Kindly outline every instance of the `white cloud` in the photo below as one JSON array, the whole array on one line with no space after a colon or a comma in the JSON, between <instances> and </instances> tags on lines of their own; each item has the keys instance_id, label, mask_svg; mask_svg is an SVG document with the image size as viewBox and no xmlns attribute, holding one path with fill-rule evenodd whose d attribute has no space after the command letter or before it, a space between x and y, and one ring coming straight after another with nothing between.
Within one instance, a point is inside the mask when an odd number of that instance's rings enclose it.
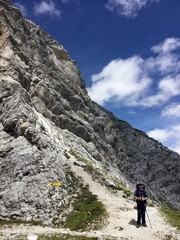
<instances>
[{"instance_id":1,"label":"white cloud","mask_svg":"<svg viewBox=\"0 0 180 240\"><path fill-rule=\"evenodd\" d=\"M165 41L153 47L152 46L152 51L156 53L168 53L173 51L174 50L175 50L180 47L180 38L168 38L166 39L165 40Z\"/></svg>"},{"instance_id":2,"label":"white cloud","mask_svg":"<svg viewBox=\"0 0 180 240\"><path fill-rule=\"evenodd\" d=\"M163 117L172 117L179 118L180 116L180 103L173 103L169 105L165 108L163 110L161 114Z\"/></svg>"},{"instance_id":3,"label":"white cloud","mask_svg":"<svg viewBox=\"0 0 180 240\"><path fill-rule=\"evenodd\" d=\"M151 72L151 71L155 72L156 71L160 72L162 74L168 74L174 72L178 72L180 69L179 57L178 54L170 53L166 54L158 54L157 57L151 57L148 59L146 59L146 64L147 70Z\"/></svg>"},{"instance_id":4,"label":"white cloud","mask_svg":"<svg viewBox=\"0 0 180 240\"><path fill-rule=\"evenodd\" d=\"M104 67L100 73L92 75L92 86L88 90L90 97L95 101L104 106L108 102L117 102L126 106L146 106L144 107L160 106L168 102L173 97L180 95L180 66L179 54L174 51L180 49L180 39L171 38L164 41L164 42L152 48L158 55L155 57L151 57L147 59L143 59L137 55L127 59L118 59L111 61L108 65Z\"/></svg>"},{"instance_id":5,"label":"white cloud","mask_svg":"<svg viewBox=\"0 0 180 240\"><path fill-rule=\"evenodd\" d=\"M179 74L174 77L174 78L170 76L165 77L164 79L159 82L159 88L161 92L167 96L167 98L171 98L169 97L180 95L180 74Z\"/></svg>"},{"instance_id":6,"label":"white cloud","mask_svg":"<svg viewBox=\"0 0 180 240\"><path fill-rule=\"evenodd\" d=\"M108 1L105 6L108 10L113 11L117 11L119 15L120 15L133 18L137 16L139 12L142 8L147 6L148 5L153 3L154 2L159 2L159 0L108 0Z\"/></svg>"},{"instance_id":7,"label":"white cloud","mask_svg":"<svg viewBox=\"0 0 180 240\"><path fill-rule=\"evenodd\" d=\"M103 105L106 101L123 101L133 104L141 95L143 91L144 93L151 83L151 81L146 75L143 71L143 67L144 61L139 57L135 56L126 60L119 59L111 61L106 67L104 67L102 71L98 74L93 75L92 78L93 83L92 87L88 89L89 94L93 100Z\"/></svg>"},{"instance_id":8,"label":"white cloud","mask_svg":"<svg viewBox=\"0 0 180 240\"><path fill-rule=\"evenodd\" d=\"M168 140L172 135L173 134L172 131L165 129L156 129L152 130L147 133L149 137L151 137L161 142L164 142Z\"/></svg>"},{"instance_id":9,"label":"white cloud","mask_svg":"<svg viewBox=\"0 0 180 240\"><path fill-rule=\"evenodd\" d=\"M42 1L39 3L35 3L34 10L36 14L47 14L51 16L54 16L59 17L61 15L61 11L57 9L53 1L49 0L51 1Z\"/></svg>"},{"instance_id":10,"label":"white cloud","mask_svg":"<svg viewBox=\"0 0 180 240\"><path fill-rule=\"evenodd\" d=\"M172 151L173 150L178 153L180 154L180 140L176 142L177 143L173 145L175 146L172 147Z\"/></svg>"},{"instance_id":11,"label":"white cloud","mask_svg":"<svg viewBox=\"0 0 180 240\"><path fill-rule=\"evenodd\" d=\"M137 105L139 105L147 107L158 106L162 105L167 102L173 97L180 95L180 75L178 75L174 77L168 76L161 80L160 79L158 85L157 83L157 87L158 91L155 94L150 96L146 96L146 97L141 99Z\"/></svg>"},{"instance_id":12,"label":"white cloud","mask_svg":"<svg viewBox=\"0 0 180 240\"><path fill-rule=\"evenodd\" d=\"M18 2L15 2L14 4L21 12L23 16L27 16L27 10L25 6Z\"/></svg>"},{"instance_id":13,"label":"white cloud","mask_svg":"<svg viewBox=\"0 0 180 240\"><path fill-rule=\"evenodd\" d=\"M179 153L180 155L180 124L179 124L172 126L166 129L155 129L147 133L149 137L151 137L161 142L165 145L169 147L171 149Z\"/></svg>"},{"instance_id":14,"label":"white cloud","mask_svg":"<svg viewBox=\"0 0 180 240\"><path fill-rule=\"evenodd\" d=\"M180 38L166 38L165 41L151 48L151 49L154 53L158 54L158 57L149 59L149 66L157 67L162 73L173 72L178 72L180 69L180 65L179 56L176 52L177 49L180 49Z\"/></svg>"}]
</instances>

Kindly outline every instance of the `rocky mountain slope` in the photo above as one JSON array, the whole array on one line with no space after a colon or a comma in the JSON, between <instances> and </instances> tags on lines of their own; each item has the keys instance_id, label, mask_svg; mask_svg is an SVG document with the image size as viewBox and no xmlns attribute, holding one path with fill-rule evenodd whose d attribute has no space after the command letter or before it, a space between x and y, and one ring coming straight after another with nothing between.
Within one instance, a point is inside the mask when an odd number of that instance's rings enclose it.
<instances>
[{"instance_id":1,"label":"rocky mountain slope","mask_svg":"<svg viewBox=\"0 0 180 240\"><path fill-rule=\"evenodd\" d=\"M69 56L63 46L53 39L37 25L22 17L20 11L11 5L10 1L0 0L0 177L1 181L0 190L0 219L19 218L29 221L34 220L51 224L56 217L60 222L69 206L70 196L74 192L73 176L71 172L65 150L72 149L94 163L99 164L110 171L118 178L133 186L138 181L144 181L153 196L180 209L180 156L149 137L143 132L133 128L126 122L120 120L91 100L86 91L85 84L75 63ZM63 188L48 188L44 186L53 181L63 181Z\"/></svg>"},{"instance_id":2,"label":"rocky mountain slope","mask_svg":"<svg viewBox=\"0 0 180 240\"><path fill-rule=\"evenodd\" d=\"M89 186L91 192L103 203L106 208L108 217L103 222L102 228L94 229L89 229L85 231L78 231L74 229L52 227L34 226L27 224L21 224L19 227L17 224L13 224L8 228L7 226L0 229L0 239L1 237L17 240L35 240L56 239L60 240L64 239L75 240L75 239L82 240L136 240L138 239L143 240L168 240L166 239L176 240L180 239L180 231L168 224L159 212L157 207L147 207L148 217L146 217L147 223L147 228L143 227L136 229L136 214L137 210L133 207L137 204L130 199L122 196L124 195L123 191L108 188L97 181L98 179L91 176L91 174L87 172L85 168L74 164L74 162L77 162L76 157L70 155L69 161L73 174L82 180L84 184ZM68 234L69 238L65 238ZM111 173L108 174L108 178L109 176Z\"/></svg>"}]
</instances>

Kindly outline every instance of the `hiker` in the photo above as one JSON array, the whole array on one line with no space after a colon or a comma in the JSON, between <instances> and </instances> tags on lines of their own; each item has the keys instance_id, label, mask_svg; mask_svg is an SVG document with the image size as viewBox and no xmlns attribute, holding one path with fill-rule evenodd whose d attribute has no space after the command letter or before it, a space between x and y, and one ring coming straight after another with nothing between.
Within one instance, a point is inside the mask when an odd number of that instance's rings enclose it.
<instances>
[{"instance_id":1,"label":"hiker","mask_svg":"<svg viewBox=\"0 0 180 240\"><path fill-rule=\"evenodd\" d=\"M139 228L141 224L141 219L142 221L142 226L147 227L145 217L146 208L147 200L148 195L147 194L145 190L145 185L141 183L139 183L136 185L136 189L134 193L134 199L137 203L137 228Z\"/></svg>"}]
</instances>

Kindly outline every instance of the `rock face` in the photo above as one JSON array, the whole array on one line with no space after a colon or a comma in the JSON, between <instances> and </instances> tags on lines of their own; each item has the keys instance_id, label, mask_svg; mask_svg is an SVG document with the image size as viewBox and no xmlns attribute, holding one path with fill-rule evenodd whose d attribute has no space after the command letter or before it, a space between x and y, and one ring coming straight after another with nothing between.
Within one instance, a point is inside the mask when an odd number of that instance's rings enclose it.
<instances>
[{"instance_id":1,"label":"rock face","mask_svg":"<svg viewBox=\"0 0 180 240\"><path fill-rule=\"evenodd\" d=\"M38 26L28 20L23 18L20 12L7 1L0 0L0 177L1 181L0 192L0 218L20 218L26 220L39 220L50 225L56 219L63 219L63 211L68 208L68 200L73 187L73 179L69 169L68 160L65 156L65 150L71 148L81 153L81 155L93 161L98 162L121 178L125 179L131 184L141 181L147 184L152 193L165 202L180 208L180 156L153 139L149 138L145 133L131 127L127 122L121 121L90 99L85 88L85 84L75 63L70 58L66 50ZM51 181L63 181L63 187L51 189L44 187Z\"/></svg>"}]
</instances>

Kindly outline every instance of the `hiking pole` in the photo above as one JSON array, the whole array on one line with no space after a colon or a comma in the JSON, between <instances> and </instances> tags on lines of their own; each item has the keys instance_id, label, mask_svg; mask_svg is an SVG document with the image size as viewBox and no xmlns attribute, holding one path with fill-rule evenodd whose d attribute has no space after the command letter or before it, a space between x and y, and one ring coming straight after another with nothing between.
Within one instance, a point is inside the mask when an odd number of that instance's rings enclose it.
<instances>
[{"instance_id":1,"label":"hiking pole","mask_svg":"<svg viewBox=\"0 0 180 240\"><path fill-rule=\"evenodd\" d=\"M150 220L149 215L147 211L146 209L146 211L147 217L150 224L152 230L152 225Z\"/></svg>"}]
</instances>

